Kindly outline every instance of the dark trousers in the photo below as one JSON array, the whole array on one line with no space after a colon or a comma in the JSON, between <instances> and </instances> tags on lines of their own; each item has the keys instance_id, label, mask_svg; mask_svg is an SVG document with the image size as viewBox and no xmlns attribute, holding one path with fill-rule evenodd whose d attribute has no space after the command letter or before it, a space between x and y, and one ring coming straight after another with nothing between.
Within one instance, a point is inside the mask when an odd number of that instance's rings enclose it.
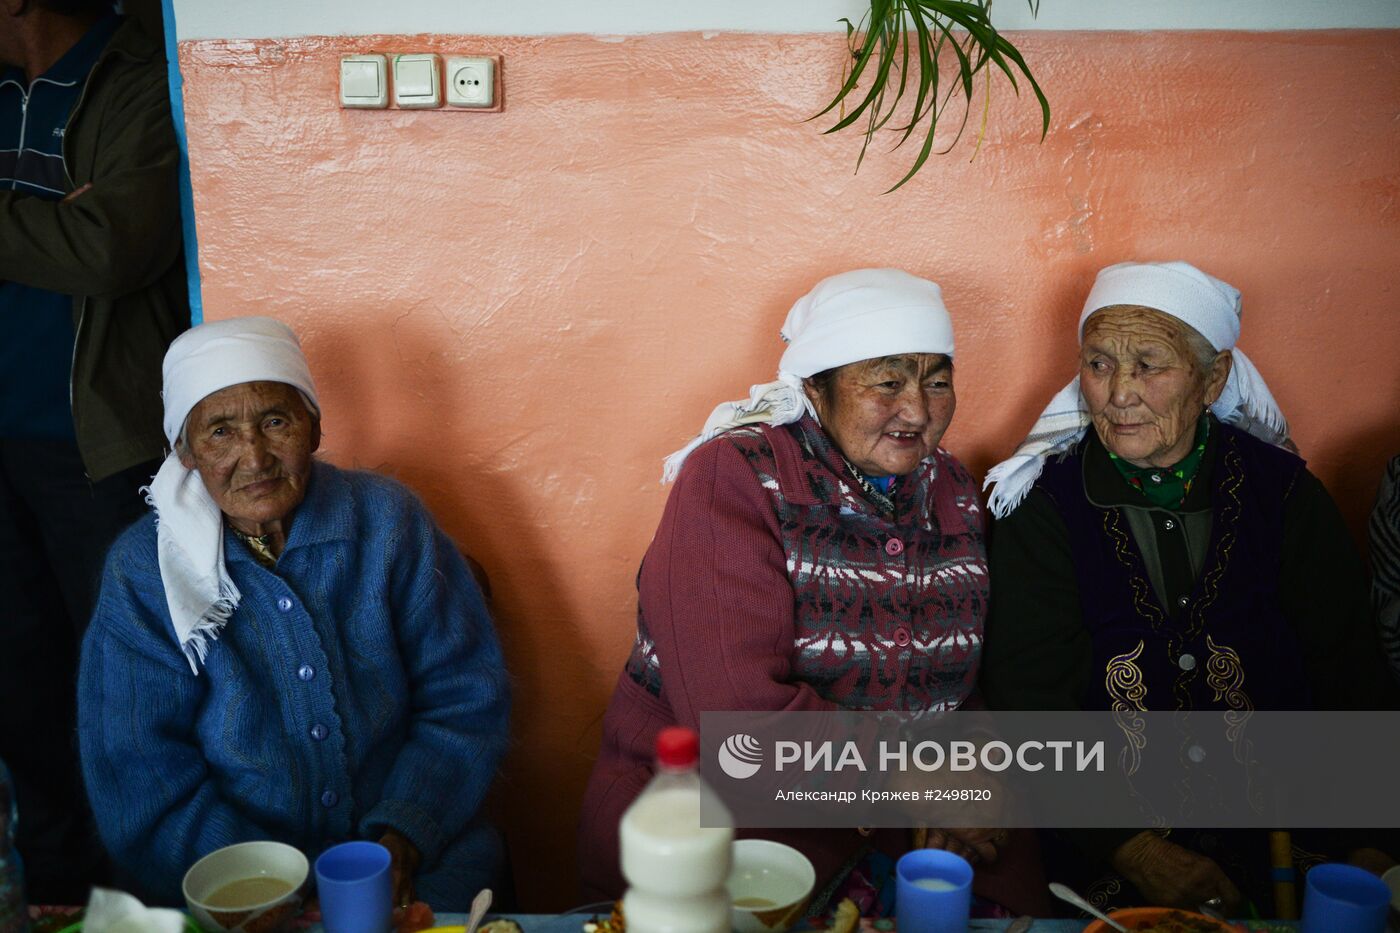
<instances>
[{"instance_id":1,"label":"dark trousers","mask_svg":"<svg viewBox=\"0 0 1400 933\"><path fill-rule=\"evenodd\" d=\"M101 877L105 858L92 826L78 764L75 728L77 662L82 636L94 609L104 557L116 535L147 511L137 488L149 482L160 461L143 464L93 484L87 478L75 443L0 438L0 757L10 766L19 813L18 842L31 903L85 904L87 886Z\"/></svg>"}]
</instances>

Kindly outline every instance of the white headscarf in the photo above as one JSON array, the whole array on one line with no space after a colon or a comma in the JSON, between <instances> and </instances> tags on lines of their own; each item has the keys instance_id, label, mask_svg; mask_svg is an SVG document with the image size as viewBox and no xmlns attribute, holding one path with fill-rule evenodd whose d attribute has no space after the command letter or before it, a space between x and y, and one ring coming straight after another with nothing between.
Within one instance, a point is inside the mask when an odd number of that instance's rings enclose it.
<instances>
[{"instance_id":1,"label":"white headscarf","mask_svg":"<svg viewBox=\"0 0 1400 933\"><path fill-rule=\"evenodd\" d=\"M699 435L664 460L663 483L675 480L685 459L702 444L726 431L752 423L786 424L798 421L807 412L817 417L802 387L802 379L841 365L891 355L926 353L953 355L954 345L951 322L937 284L896 269L860 269L825 278L791 307L780 334L788 345L780 361L777 381L752 386L748 399L722 403L713 410Z\"/></svg>"},{"instance_id":2,"label":"white headscarf","mask_svg":"<svg viewBox=\"0 0 1400 933\"><path fill-rule=\"evenodd\" d=\"M168 349L163 364L164 432L172 450L147 490L147 500L158 516L158 558L162 581L177 639L195 674L207 651L207 639L215 639L242 597L225 568L222 514L197 472L185 468L174 450L190 413L204 397L228 387L248 382L267 381L286 383L298 389L319 414L316 389L297 338L287 325L269 318L247 317L200 324L178 337Z\"/></svg>"},{"instance_id":3,"label":"white headscarf","mask_svg":"<svg viewBox=\"0 0 1400 933\"><path fill-rule=\"evenodd\" d=\"M1178 319L1200 333L1217 352L1229 350L1233 358L1228 381L1211 410L1223 423L1236 426L1272 444L1282 444L1288 440L1288 425L1262 377L1244 353L1235 346L1241 329L1241 296L1238 290L1183 261L1156 263L1122 263L1105 268L1099 273L1081 314L1078 329L1081 342L1086 319L1099 309L1119 305L1134 305L1154 309ZM990 470L983 487L995 485L988 504L998 518L1007 516L1021 502L1039 476L1047 458L1068 450L1081 439L1091 421L1077 376L1057 393L1013 455Z\"/></svg>"}]
</instances>

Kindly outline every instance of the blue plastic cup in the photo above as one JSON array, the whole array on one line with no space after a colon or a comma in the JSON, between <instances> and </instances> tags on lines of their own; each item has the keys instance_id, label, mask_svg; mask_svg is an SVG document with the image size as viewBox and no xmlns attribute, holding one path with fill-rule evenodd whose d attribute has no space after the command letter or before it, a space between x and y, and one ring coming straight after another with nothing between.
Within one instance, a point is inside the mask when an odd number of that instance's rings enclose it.
<instances>
[{"instance_id":1,"label":"blue plastic cup","mask_svg":"<svg viewBox=\"0 0 1400 933\"><path fill-rule=\"evenodd\" d=\"M973 873L971 865L961 857L939 849L921 849L908 852L899 859L896 865L896 927L899 933L965 933L968 929Z\"/></svg>"},{"instance_id":2,"label":"blue plastic cup","mask_svg":"<svg viewBox=\"0 0 1400 933\"><path fill-rule=\"evenodd\" d=\"M1390 901L1390 890L1380 878L1360 868L1343 864L1323 864L1313 868L1307 873L1303 906L1302 933L1381 933L1385 930Z\"/></svg>"},{"instance_id":3,"label":"blue plastic cup","mask_svg":"<svg viewBox=\"0 0 1400 933\"><path fill-rule=\"evenodd\" d=\"M374 842L356 841L336 845L324 851L316 860L315 867L323 926L327 933L385 933L390 929L392 917L392 889L391 856L386 848Z\"/></svg>"}]
</instances>

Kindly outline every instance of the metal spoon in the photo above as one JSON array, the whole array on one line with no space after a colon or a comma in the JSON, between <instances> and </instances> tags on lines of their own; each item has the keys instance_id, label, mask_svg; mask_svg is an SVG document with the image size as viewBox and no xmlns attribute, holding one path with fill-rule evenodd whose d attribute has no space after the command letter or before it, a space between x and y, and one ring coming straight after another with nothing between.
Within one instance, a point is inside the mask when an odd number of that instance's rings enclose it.
<instances>
[{"instance_id":1,"label":"metal spoon","mask_svg":"<svg viewBox=\"0 0 1400 933\"><path fill-rule=\"evenodd\" d=\"M491 889L485 887L473 899L466 929L466 933L474 933L490 907L493 897Z\"/></svg>"},{"instance_id":2,"label":"metal spoon","mask_svg":"<svg viewBox=\"0 0 1400 933\"><path fill-rule=\"evenodd\" d=\"M1112 919L1085 900L1071 889L1061 883L1049 883L1049 889L1053 895L1101 920L1111 928L1122 933L1131 933L1128 929Z\"/></svg>"},{"instance_id":3,"label":"metal spoon","mask_svg":"<svg viewBox=\"0 0 1400 933\"><path fill-rule=\"evenodd\" d=\"M1223 904L1223 899L1219 897L1213 897L1200 904L1198 908L1199 912L1213 919L1228 923L1228 920L1220 909Z\"/></svg>"}]
</instances>

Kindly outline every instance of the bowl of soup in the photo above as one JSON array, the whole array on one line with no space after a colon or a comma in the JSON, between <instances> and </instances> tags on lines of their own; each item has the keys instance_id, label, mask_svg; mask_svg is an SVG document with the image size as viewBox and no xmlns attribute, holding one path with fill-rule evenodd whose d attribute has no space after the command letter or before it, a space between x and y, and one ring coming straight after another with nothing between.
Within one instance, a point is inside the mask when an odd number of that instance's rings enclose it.
<instances>
[{"instance_id":1,"label":"bowl of soup","mask_svg":"<svg viewBox=\"0 0 1400 933\"><path fill-rule=\"evenodd\" d=\"M229 846L215 851L196 862L185 875L182 888L189 912L203 929L212 933L278 933L287 929L300 911L310 866L305 855L292 846L270 841L256 841Z\"/></svg>"},{"instance_id":2,"label":"bowl of soup","mask_svg":"<svg viewBox=\"0 0 1400 933\"><path fill-rule=\"evenodd\" d=\"M811 862L800 852L792 847L768 840L744 839L733 843L733 859L727 886L732 902L731 925L739 933L783 933L800 921L815 884L815 870Z\"/></svg>"}]
</instances>

